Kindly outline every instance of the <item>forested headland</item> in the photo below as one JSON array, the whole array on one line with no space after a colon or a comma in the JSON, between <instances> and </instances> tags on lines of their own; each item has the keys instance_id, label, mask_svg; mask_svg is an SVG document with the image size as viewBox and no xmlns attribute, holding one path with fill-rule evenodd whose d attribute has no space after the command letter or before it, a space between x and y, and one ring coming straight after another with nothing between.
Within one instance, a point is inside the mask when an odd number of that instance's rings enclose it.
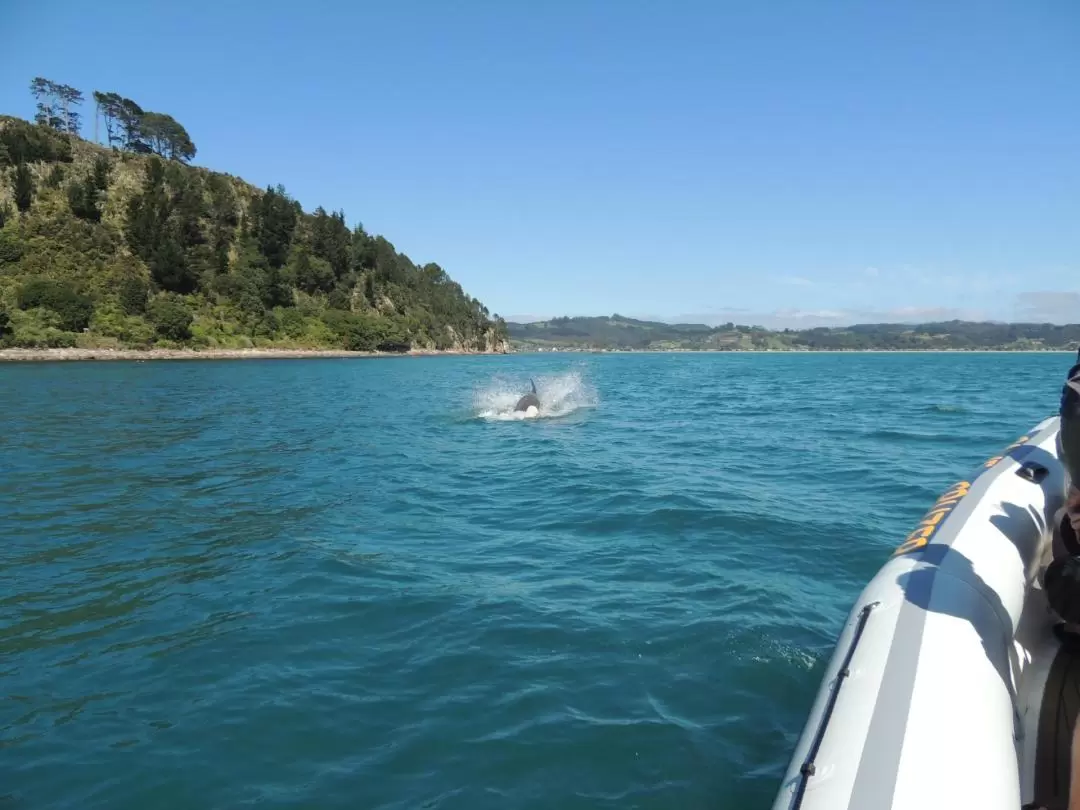
<instances>
[{"instance_id":1,"label":"forested headland","mask_svg":"<svg viewBox=\"0 0 1080 810\"><path fill-rule=\"evenodd\" d=\"M505 351L507 326L434 263L417 266L382 236L370 234L359 224L349 227L343 211L305 210L279 185L260 190L233 176L189 165L198 150L185 128L169 114L148 111L116 92L93 92L93 124L84 123L82 91L38 77L29 86L38 106L34 122L0 115L0 347L167 348L334 348L358 351L454 350L461 351Z\"/></svg>"},{"instance_id":2,"label":"forested headland","mask_svg":"<svg viewBox=\"0 0 1080 810\"><path fill-rule=\"evenodd\" d=\"M1080 345L1080 325L952 321L920 324L863 324L841 327L772 330L759 326L736 325L672 324L628 318L616 314L609 317L566 317L524 324L508 323L512 346L521 351L551 350L752 351L873 351L1076 350Z\"/></svg>"}]
</instances>

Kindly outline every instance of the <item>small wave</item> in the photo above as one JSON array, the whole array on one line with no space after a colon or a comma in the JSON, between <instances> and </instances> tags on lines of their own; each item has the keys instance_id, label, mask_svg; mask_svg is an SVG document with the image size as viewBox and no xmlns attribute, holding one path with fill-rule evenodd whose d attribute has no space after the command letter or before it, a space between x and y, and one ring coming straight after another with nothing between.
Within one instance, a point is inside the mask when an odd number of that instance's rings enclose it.
<instances>
[{"instance_id":1,"label":"small wave","mask_svg":"<svg viewBox=\"0 0 1080 810\"><path fill-rule=\"evenodd\" d=\"M474 392L473 405L476 417L491 421L520 421L532 418L552 418L563 417L584 408L595 407L598 403L597 393L578 370L559 375L533 377L540 405L537 417L529 417L523 412L514 411L514 406L528 389L521 382L499 378Z\"/></svg>"},{"instance_id":2,"label":"small wave","mask_svg":"<svg viewBox=\"0 0 1080 810\"><path fill-rule=\"evenodd\" d=\"M956 404L944 404L940 403L930 405L928 410L932 412L946 414L963 414L968 412L964 406Z\"/></svg>"},{"instance_id":3,"label":"small wave","mask_svg":"<svg viewBox=\"0 0 1080 810\"><path fill-rule=\"evenodd\" d=\"M892 428L882 428L863 434L867 437L874 440L905 444L921 443L942 444L962 444L966 442L966 437L948 433L934 433Z\"/></svg>"}]
</instances>

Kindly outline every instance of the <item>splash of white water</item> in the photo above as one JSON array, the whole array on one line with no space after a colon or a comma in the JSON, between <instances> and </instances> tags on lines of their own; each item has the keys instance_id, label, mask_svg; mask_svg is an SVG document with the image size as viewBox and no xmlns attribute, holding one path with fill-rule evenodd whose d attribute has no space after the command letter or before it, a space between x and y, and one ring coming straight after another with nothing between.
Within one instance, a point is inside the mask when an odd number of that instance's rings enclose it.
<instances>
[{"instance_id":1,"label":"splash of white water","mask_svg":"<svg viewBox=\"0 0 1080 810\"><path fill-rule=\"evenodd\" d=\"M595 407L598 402L597 393L584 379L580 371L572 371L560 375L531 377L535 381L540 407L536 417L529 417L523 412L514 412L514 407L521 397L530 391L527 379L514 380L499 378L474 392L474 411L479 418L496 421L516 421L532 418L550 418L566 416L582 408Z\"/></svg>"}]
</instances>

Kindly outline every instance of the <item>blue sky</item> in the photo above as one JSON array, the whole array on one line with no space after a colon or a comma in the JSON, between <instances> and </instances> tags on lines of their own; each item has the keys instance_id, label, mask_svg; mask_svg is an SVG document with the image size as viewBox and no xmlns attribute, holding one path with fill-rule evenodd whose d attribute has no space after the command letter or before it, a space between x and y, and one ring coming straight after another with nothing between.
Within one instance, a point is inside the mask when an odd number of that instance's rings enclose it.
<instances>
[{"instance_id":1,"label":"blue sky","mask_svg":"<svg viewBox=\"0 0 1080 810\"><path fill-rule=\"evenodd\" d=\"M609 313L787 324L954 316L1080 320L1080 5L1073 0L907 0L903 3L777 0L762 3L553 0L546 2L193 2L177 5L7 0L0 65L0 112L32 117L29 79L39 75L90 91L116 91L184 123L198 147L197 163L264 185L280 183L307 208L344 209L348 219L385 236L417 262L437 261L471 293L505 316Z\"/></svg>"}]
</instances>

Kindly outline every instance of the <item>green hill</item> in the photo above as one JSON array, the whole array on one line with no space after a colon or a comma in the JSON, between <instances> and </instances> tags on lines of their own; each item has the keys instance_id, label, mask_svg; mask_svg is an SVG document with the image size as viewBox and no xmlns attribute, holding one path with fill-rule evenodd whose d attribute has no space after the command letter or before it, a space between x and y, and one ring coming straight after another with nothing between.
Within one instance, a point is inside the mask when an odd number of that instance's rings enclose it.
<instances>
[{"instance_id":1,"label":"green hill","mask_svg":"<svg viewBox=\"0 0 1080 810\"><path fill-rule=\"evenodd\" d=\"M109 348L113 347L188 346L208 348L280 347L403 350L411 348L495 351L505 350L506 324L463 291L437 264L416 265L384 238L346 225L343 212L303 211L281 186L260 190L231 175L186 165L196 148L182 127L168 116L142 112L135 103L112 94L94 94L112 118L107 121L109 147L80 139L78 120L61 97L55 105L39 104L38 124L0 115L0 346Z\"/></svg>"},{"instance_id":2,"label":"green hill","mask_svg":"<svg viewBox=\"0 0 1080 810\"><path fill-rule=\"evenodd\" d=\"M521 344L631 349L648 349L660 344L680 342L693 342L704 338L714 331L711 327L700 324L671 324L638 320L617 315L607 317L564 317L526 324L508 323L512 340Z\"/></svg>"},{"instance_id":3,"label":"green hill","mask_svg":"<svg viewBox=\"0 0 1080 810\"><path fill-rule=\"evenodd\" d=\"M779 351L847 350L1073 350L1080 346L1080 325L1018 324L954 321L922 324L864 324L845 327L823 327L801 330L771 330L758 326L746 326L730 323L715 327L698 324L672 324L637 320L613 314L609 317L567 317L525 324L508 323L512 345L519 350L710 350Z\"/></svg>"}]
</instances>

